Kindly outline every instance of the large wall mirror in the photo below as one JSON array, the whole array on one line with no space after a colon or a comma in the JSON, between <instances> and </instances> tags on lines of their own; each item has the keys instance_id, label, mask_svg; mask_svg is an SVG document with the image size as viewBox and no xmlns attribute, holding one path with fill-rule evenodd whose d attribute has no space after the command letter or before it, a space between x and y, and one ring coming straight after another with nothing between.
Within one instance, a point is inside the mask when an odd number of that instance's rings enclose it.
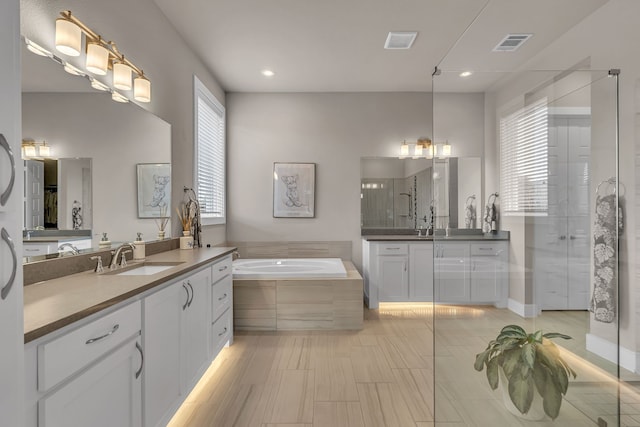
<instances>
[{"instance_id":1,"label":"large wall mirror","mask_svg":"<svg viewBox=\"0 0 640 427\"><path fill-rule=\"evenodd\" d=\"M136 164L157 163L167 164L171 162L171 130L169 124L136 105L114 102L109 93L93 89L86 77L70 75L51 58L35 55L24 48L22 55L22 111L22 124L23 138L40 144L45 140L52 153L47 157L28 156L25 160L25 243L42 230L60 235L79 233L91 237L90 247L97 247L103 232L114 242L134 241L137 232L141 232L146 240L156 240L157 226L154 219L138 217Z\"/></svg>"},{"instance_id":2,"label":"large wall mirror","mask_svg":"<svg viewBox=\"0 0 640 427\"><path fill-rule=\"evenodd\" d=\"M433 159L361 158L361 228L365 233L369 230L392 229L404 230L427 229L431 227L436 229L457 228L478 229L482 228L481 158L477 157L451 157Z\"/></svg>"}]
</instances>

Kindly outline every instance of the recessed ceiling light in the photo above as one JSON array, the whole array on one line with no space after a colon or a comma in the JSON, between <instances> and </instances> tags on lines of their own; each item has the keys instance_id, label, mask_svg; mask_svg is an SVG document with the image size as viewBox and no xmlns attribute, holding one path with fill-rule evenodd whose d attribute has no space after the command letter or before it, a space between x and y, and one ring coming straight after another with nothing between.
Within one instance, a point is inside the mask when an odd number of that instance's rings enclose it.
<instances>
[{"instance_id":1,"label":"recessed ceiling light","mask_svg":"<svg viewBox=\"0 0 640 427\"><path fill-rule=\"evenodd\" d=\"M464 71L459 74L460 77L468 77L472 75L473 73L470 71Z\"/></svg>"},{"instance_id":2,"label":"recessed ceiling light","mask_svg":"<svg viewBox=\"0 0 640 427\"><path fill-rule=\"evenodd\" d=\"M275 72L271 70L267 69L265 69L261 71L262 75L266 77L273 77L275 74Z\"/></svg>"}]
</instances>

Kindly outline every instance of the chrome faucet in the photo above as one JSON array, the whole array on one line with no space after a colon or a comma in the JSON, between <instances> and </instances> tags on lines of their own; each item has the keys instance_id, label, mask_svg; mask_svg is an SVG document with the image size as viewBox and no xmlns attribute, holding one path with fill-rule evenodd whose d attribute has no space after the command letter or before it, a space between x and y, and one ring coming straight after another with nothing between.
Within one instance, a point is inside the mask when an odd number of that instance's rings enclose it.
<instances>
[{"instance_id":1,"label":"chrome faucet","mask_svg":"<svg viewBox=\"0 0 640 427\"><path fill-rule=\"evenodd\" d=\"M65 248L70 248L70 252L74 255L75 255L79 254L79 250L73 244L69 243L64 243L58 247L58 251L63 253Z\"/></svg>"},{"instance_id":2,"label":"chrome faucet","mask_svg":"<svg viewBox=\"0 0 640 427\"><path fill-rule=\"evenodd\" d=\"M120 267L126 266L126 253L133 252L135 246L131 243L124 243L119 246L116 250L111 252L112 256L109 269L113 270L118 268L118 261L121 256L124 262L120 261ZM128 248L130 250L124 250Z\"/></svg>"}]
</instances>

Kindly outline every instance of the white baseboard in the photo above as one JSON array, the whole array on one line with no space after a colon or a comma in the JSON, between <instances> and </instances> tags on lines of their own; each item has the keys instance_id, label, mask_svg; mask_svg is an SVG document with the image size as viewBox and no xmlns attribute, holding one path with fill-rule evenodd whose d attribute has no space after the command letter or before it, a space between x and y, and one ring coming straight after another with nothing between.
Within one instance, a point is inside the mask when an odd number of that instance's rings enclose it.
<instances>
[{"instance_id":1,"label":"white baseboard","mask_svg":"<svg viewBox=\"0 0 640 427\"><path fill-rule=\"evenodd\" d=\"M619 351L620 366L625 369L632 372L637 372L637 370L640 365L640 353L635 352L624 347L619 346L613 342L589 333L590 334L586 334L586 349L591 352L613 363L618 363L618 349Z\"/></svg>"},{"instance_id":2,"label":"white baseboard","mask_svg":"<svg viewBox=\"0 0 640 427\"><path fill-rule=\"evenodd\" d=\"M535 304L523 304L519 302L509 298L507 307L511 311L515 313L524 318L529 318L536 317L540 313L537 309Z\"/></svg>"}]
</instances>

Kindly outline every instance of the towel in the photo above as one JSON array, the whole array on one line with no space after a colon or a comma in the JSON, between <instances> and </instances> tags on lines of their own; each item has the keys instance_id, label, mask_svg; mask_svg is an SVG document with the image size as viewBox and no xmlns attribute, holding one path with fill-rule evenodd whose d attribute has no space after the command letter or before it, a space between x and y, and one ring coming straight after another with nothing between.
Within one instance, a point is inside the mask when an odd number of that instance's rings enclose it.
<instances>
[{"instance_id":1,"label":"towel","mask_svg":"<svg viewBox=\"0 0 640 427\"><path fill-rule=\"evenodd\" d=\"M595 204L596 208L594 227L594 287L590 305L590 310L593 314L596 321L607 323L611 323L615 320L617 307L616 308L617 255L615 194L610 194L605 196L597 195ZM623 222L622 209L620 206L619 210L618 227L621 234L623 230Z\"/></svg>"}]
</instances>

